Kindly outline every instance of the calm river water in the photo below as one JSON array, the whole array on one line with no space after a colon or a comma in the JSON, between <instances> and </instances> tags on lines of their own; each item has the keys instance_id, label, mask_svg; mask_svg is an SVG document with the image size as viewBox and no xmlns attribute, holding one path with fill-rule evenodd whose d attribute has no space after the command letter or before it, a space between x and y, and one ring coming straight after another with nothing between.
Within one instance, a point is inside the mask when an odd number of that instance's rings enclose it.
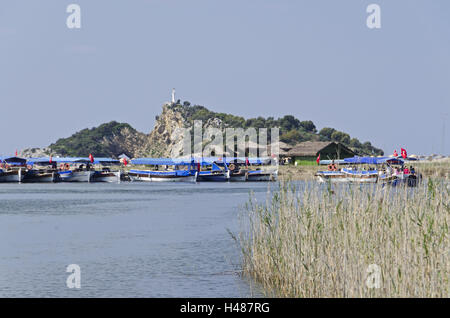
<instances>
[{"instance_id":1,"label":"calm river water","mask_svg":"<svg viewBox=\"0 0 450 318\"><path fill-rule=\"evenodd\" d=\"M266 200L269 185L265 183L209 183L187 184L125 183L119 184L80 184L0 184L0 297L242 297L261 296L252 284L238 274L240 258L239 249L227 231L238 232L240 227L240 214L245 213L244 204L249 200L249 192L253 191L257 200ZM69 289L66 285L66 267L70 264L78 264L81 269L81 289Z\"/></svg>"}]
</instances>

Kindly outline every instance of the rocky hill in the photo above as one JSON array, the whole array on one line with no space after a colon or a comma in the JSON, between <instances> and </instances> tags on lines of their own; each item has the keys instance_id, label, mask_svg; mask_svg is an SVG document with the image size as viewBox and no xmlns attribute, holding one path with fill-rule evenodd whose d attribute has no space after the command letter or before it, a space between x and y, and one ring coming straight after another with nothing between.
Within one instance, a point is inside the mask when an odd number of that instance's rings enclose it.
<instances>
[{"instance_id":1,"label":"rocky hill","mask_svg":"<svg viewBox=\"0 0 450 318\"><path fill-rule=\"evenodd\" d=\"M318 132L313 122L309 120L301 121L293 116L289 115L276 119L272 117L265 118L261 117L247 119L229 114L210 111L206 107L198 105L191 106L190 102L178 103L166 103L163 107L162 113L156 117L156 123L149 135L138 131L126 123L110 122L91 129L84 129L67 138L61 138L47 148L41 149L28 149L20 154L49 154L67 156L87 156L90 152L95 156L116 157L123 153L131 157L170 157L179 155L183 145L183 137L180 128L192 127L194 120L201 120L204 128L210 127L221 128L267 128L280 127L280 140L289 144L294 144L298 142L311 140L316 141L340 141L361 155L382 155L383 151L373 146L368 142L361 143L357 138L351 138L349 134L330 128L324 128Z\"/></svg>"}]
</instances>

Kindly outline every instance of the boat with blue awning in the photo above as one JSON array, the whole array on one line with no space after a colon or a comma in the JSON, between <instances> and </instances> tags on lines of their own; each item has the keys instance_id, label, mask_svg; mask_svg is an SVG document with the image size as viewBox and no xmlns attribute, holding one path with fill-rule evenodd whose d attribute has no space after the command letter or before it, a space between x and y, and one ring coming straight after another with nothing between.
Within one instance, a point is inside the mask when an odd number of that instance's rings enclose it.
<instances>
[{"instance_id":1,"label":"boat with blue awning","mask_svg":"<svg viewBox=\"0 0 450 318\"><path fill-rule=\"evenodd\" d=\"M215 161L209 162L207 158L206 160L202 161L200 165L200 171L198 172L197 181L202 181L225 182L229 180L230 176L229 171L226 165L222 163L222 167L219 166L221 163Z\"/></svg>"},{"instance_id":2,"label":"boat with blue awning","mask_svg":"<svg viewBox=\"0 0 450 318\"><path fill-rule=\"evenodd\" d=\"M60 181L59 171L58 171L56 162L52 161L51 158L27 158L27 164L28 170L25 176L24 181L25 182L35 183L40 182L49 183L56 182Z\"/></svg>"},{"instance_id":3,"label":"boat with blue awning","mask_svg":"<svg viewBox=\"0 0 450 318\"><path fill-rule=\"evenodd\" d=\"M234 182L238 181L242 182L249 181L273 181L277 180L278 172L278 166L272 165L272 158L266 157L262 158L230 157L205 157L198 160L198 162L201 162L201 166L209 166L208 171L200 171L198 181L229 181ZM215 174L219 175L217 178Z\"/></svg>"},{"instance_id":4,"label":"boat with blue awning","mask_svg":"<svg viewBox=\"0 0 450 318\"><path fill-rule=\"evenodd\" d=\"M26 159L15 156L9 157L0 157L0 182L22 182L25 176L27 169L26 163Z\"/></svg>"},{"instance_id":5,"label":"boat with blue awning","mask_svg":"<svg viewBox=\"0 0 450 318\"><path fill-rule=\"evenodd\" d=\"M416 184L417 175L406 170L403 169L404 161L402 157L364 157L357 156L338 160L324 160L320 161L320 164L328 164L328 171L318 171L315 175L318 179L319 182L347 182L370 183L374 183L378 182L391 184L406 183L409 185ZM337 168L337 165L345 165L341 168Z\"/></svg>"},{"instance_id":6,"label":"boat with blue awning","mask_svg":"<svg viewBox=\"0 0 450 318\"><path fill-rule=\"evenodd\" d=\"M198 173L197 166L194 159L183 159L161 158L138 158L131 160L131 165L145 166L145 169L131 169L128 173L128 175L132 181L162 182L196 182Z\"/></svg>"},{"instance_id":7,"label":"boat with blue awning","mask_svg":"<svg viewBox=\"0 0 450 318\"><path fill-rule=\"evenodd\" d=\"M103 182L116 183L114 182L120 183L121 179L122 173L119 167L121 163L119 160L111 158L99 157L100 158L95 157L93 161L94 166L98 166L100 170L94 170L94 174L92 175L91 182Z\"/></svg>"},{"instance_id":8,"label":"boat with blue awning","mask_svg":"<svg viewBox=\"0 0 450 318\"><path fill-rule=\"evenodd\" d=\"M59 174L61 182L91 182L93 176L95 172L93 169L91 169L92 164L89 158L81 157L57 157L52 159L59 165Z\"/></svg>"},{"instance_id":9,"label":"boat with blue awning","mask_svg":"<svg viewBox=\"0 0 450 318\"><path fill-rule=\"evenodd\" d=\"M269 157L263 158L246 158L248 170L247 175L247 181L276 181L278 178L278 166L276 162L273 166L273 159Z\"/></svg>"}]
</instances>

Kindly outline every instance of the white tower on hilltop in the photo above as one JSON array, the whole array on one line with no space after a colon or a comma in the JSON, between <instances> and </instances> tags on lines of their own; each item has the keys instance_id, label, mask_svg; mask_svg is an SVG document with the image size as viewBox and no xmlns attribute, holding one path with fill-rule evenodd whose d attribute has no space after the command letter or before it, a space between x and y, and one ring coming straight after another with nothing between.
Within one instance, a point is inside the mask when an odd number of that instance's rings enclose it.
<instances>
[{"instance_id":1,"label":"white tower on hilltop","mask_svg":"<svg viewBox=\"0 0 450 318\"><path fill-rule=\"evenodd\" d=\"M175 102L175 88L173 88L172 91L172 100L171 101L173 105Z\"/></svg>"}]
</instances>

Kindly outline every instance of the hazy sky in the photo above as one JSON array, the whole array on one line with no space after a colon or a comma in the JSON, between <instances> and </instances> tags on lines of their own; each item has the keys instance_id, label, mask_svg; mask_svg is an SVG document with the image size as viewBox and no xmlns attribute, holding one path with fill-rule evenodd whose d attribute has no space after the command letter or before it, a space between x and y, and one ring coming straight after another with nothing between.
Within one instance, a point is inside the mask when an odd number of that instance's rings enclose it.
<instances>
[{"instance_id":1,"label":"hazy sky","mask_svg":"<svg viewBox=\"0 0 450 318\"><path fill-rule=\"evenodd\" d=\"M389 153L403 146L410 153L442 152L443 116L447 112L446 153L450 151L450 0L419 1L407 0L386 1L254 0L225 1L203 0L135 0L131 1L93 0L1 0L0 8L0 154L13 154L15 149L46 146L60 137L66 137L79 130L113 120L129 123L140 131L150 132L163 103L169 100L171 87L175 87L179 99L206 106L215 111L232 113L246 117L294 115L302 120L312 119L318 128L333 127L365 141L369 140ZM66 25L66 6L74 2L81 6L81 29L68 29ZM381 29L369 29L366 25L366 8L371 2L381 5Z\"/></svg>"}]
</instances>

